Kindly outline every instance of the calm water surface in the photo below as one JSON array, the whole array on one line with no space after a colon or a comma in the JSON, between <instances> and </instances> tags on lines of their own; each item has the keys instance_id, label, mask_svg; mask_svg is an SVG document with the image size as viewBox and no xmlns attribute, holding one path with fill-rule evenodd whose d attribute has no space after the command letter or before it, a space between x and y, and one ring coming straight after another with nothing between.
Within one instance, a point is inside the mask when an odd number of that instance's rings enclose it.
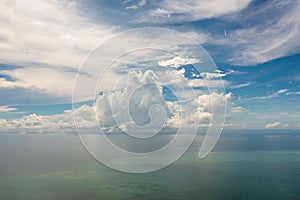
<instances>
[{"instance_id":1,"label":"calm water surface","mask_svg":"<svg viewBox=\"0 0 300 200\"><path fill-rule=\"evenodd\" d=\"M258 132L223 134L213 152L202 161L197 158L199 142L195 143L185 155L172 165L162 170L146 174L128 174L115 171L100 164L87 153L76 136L46 135L0 135L0 199L31 199L142 199L243 199L300 199L300 134L294 132L282 133L262 133Z\"/></svg>"}]
</instances>

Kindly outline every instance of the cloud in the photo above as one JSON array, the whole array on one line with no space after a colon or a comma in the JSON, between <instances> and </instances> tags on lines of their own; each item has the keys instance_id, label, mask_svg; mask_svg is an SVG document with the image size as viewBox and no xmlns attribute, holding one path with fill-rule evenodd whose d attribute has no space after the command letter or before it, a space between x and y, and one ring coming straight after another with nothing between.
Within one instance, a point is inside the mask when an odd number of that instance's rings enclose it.
<instances>
[{"instance_id":1,"label":"cloud","mask_svg":"<svg viewBox=\"0 0 300 200\"><path fill-rule=\"evenodd\" d=\"M97 99L95 107L97 116L101 124L107 128L111 128L117 125L124 130L131 129L138 126L144 126L146 123L150 129L160 128L164 122L162 117L168 117L160 115L170 115L170 111L169 111L162 92L162 87L153 71L147 71L144 73L137 71L131 71L128 75L128 80L126 80L124 88L115 92L106 94L105 93ZM160 109L152 110L159 104ZM133 119L135 123L131 123Z\"/></svg>"},{"instance_id":2,"label":"cloud","mask_svg":"<svg viewBox=\"0 0 300 200\"><path fill-rule=\"evenodd\" d=\"M17 82L13 81L9 81L5 78L0 78L0 88L4 88L8 89L15 88L30 88L30 86L25 83Z\"/></svg>"},{"instance_id":3,"label":"cloud","mask_svg":"<svg viewBox=\"0 0 300 200\"><path fill-rule=\"evenodd\" d=\"M60 96L71 96L72 92L72 88L75 76L76 76L76 71L74 72L61 69L49 68L41 66L36 66L34 67L29 67L19 68L12 70L0 70L0 73L11 77L14 81L9 81L4 78L0 78L0 84L1 82L0 88L21 88L30 90L34 90L53 95Z\"/></svg>"},{"instance_id":4,"label":"cloud","mask_svg":"<svg viewBox=\"0 0 300 200\"><path fill-rule=\"evenodd\" d=\"M0 106L0 114L2 112L6 112L15 111L18 109L16 108L5 106Z\"/></svg>"},{"instance_id":5,"label":"cloud","mask_svg":"<svg viewBox=\"0 0 300 200\"><path fill-rule=\"evenodd\" d=\"M283 128L287 128L289 125L290 124L285 124L281 127Z\"/></svg>"},{"instance_id":6,"label":"cloud","mask_svg":"<svg viewBox=\"0 0 300 200\"><path fill-rule=\"evenodd\" d=\"M237 89L247 87L255 84L255 82L246 82L246 83L235 85L230 85L230 88L235 89Z\"/></svg>"},{"instance_id":7,"label":"cloud","mask_svg":"<svg viewBox=\"0 0 300 200\"><path fill-rule=\"evenodd\" d=\"M149 15L151 16L155 16L165 18L167 18L165 17L169 18L171 17L171 13L167 10L159 8L156 9L151 11L150 11ZM145 18L144 20L146 20Z\"/></svg>"},{"instance_id":8,"label":"cloud","mask_svg":"<svg viewBox=\"0 0 300 200\"><path fill-rule=\"evenodd\" d=\"M31 132L32 131L41 133L56 132L75 132L75 127L73 115L77 117L75 118L76 124L79 128L94 128L96 125L95 118L91 114L93 109L94 108L86 105L80 107L71 111L67 109L63 114L46 115L42 115L32 114L24 116L19 118L9 119L0 119L0 130L3 131Z\"/></svg>"},{"instance_id":9,"label":"cloud","mask_svg":"<svg viewBox=\"0 0 300 200\"><path fill-rule=\"evenodd\" d=\"M276 98L283 94L287 94L288 90L289 89L281 89L269 95L265 96L261 96L253 97L245 98L245 100L264 100Z\"/></svg>"},{"instance_id":10,"label":"cloud","mask_svg":"<svg viewBox=\"0 0 300 200\"><path fill-rule=\"evenodd\" d=\"M214 18L238 12L247 7L251 0L246 0L242 1L238 0L229 0L225 1L219 0L214 1L206 0L199 1L185 0L164 0L157 4L155 9L148 11L145 16L140 20L143 21L168 22L174 22L193 21Z\"/></svg>"},{"instance_id":11,"label":"cloud","mask_svg":"<svg viewBox=\"0 0 300 200\"><path fill-rule=\"evenodd\" d=\"M272 122L274 123L269 123L265 125L265 128L280 128L278 127L282 128L285 128L289 126L288 124L283 124L280 122Z\"/></svg>"},{"instance_id":12,"label":"cloud","mask_svg":"<svg viewBox=\"0 0 300 200\"><path fill-rule=\"evenodd\" d=\"M126 10L131 10L129 9L135 10L140 8L144 6L144 4L145 6L147 2L145 1L147 0L141 0L135 5L133 5L125 7Z\"/></svg>"},{"instance_id":13,"label":"cloud","mask_svg":"<svg viewBox=\"0 0 300 200\"><path fill-rule=\"evenodd\" d=\"M157 113L152 116L149 115L149 110L155 105L160 105L162 110L167 113L168 109L163 97L162 90L162 85L158 81L157 77L153 71L146 71L144 74L140 71L132 71L128 73L128 78L123 85L124 87L115 92L105 93L97 99L96 104L96 114L101 124L107 128L113 128L117 126L121 127L124 130L130 129L130 128L135 126L132 122L133 119L138 125L143 125L151 123L154 126L158 126L162 123L155 123L151 122L150 118L157 119L161 113Z\"/></svg>"},{"instance_id":14,"label":"cloud","mask_svg":"<svg viewBox=\"0 0 300 200\"><path fill-rule=\"evenodd\" d=\"M265 128L273 128L282 126L283 125L279 122L272 122L274 123L269 123L265 125Z\"/></svg>"},{"instance_id":15,"label":"cloud","mask_svg":"<svg viewBox=\"0 0 300 200\"><path fill-rule=\"evenodd\" d=\"M260 99L270 99L280 96L280 95L285 93L289 90L287 89L282 89L280 90L279 90L276 92L270 95L266 96L260 97Z\"/></svg>"},{"instance_id":16,"label":"cloud","mask_svg":"<svg viewBox=\"0 0 300 200\"><path fill-rule=\"evenodd\" d=\"M93 30L101 35L89 36L87 33L85 37L79 36L73 39L68 48L67 53L61 52L52 48L48 47L48 44L43 44L43 50L38 52L29 59L25 59L19 60L16 54L14 58L4 57L16 63L23 64L22 67L17 67L12 69L0 70L0 74L6 75L5 78L0 78L1 85L0 88L9 89L23 89L19 92L30 91L40 94L47 94L52 97L56 97L65 100L69 103L72 95L74 80L77 73L77 68L82 62L84 58L74 54L70 55L73 49L80 49L82 45L77 45L82 39L87 42L90 41L92 45L96 45L98 40L104 41L106 37L102 35L101 29ZM101 53L103 59L96 64L92 69L81 69L80 76L85 76L85 83L80 85L80 89L83 93L94 87L89 80L98 79L99 74L94 73L103 62L114 59L115 45L119 45L119 49L126 50L130 48L134 48L137 43L142 43L150 46L157 45L165 48L172 47L172 51L177 52L189 51L184 46L192 42L187 38L183 40L176 39L178 35L175 31L171 33L169 31L167 36L158 32L155 33L156 43L150 42L153 35L147 35L146 31L141 31L145 34L130 35L125 33L119 37L122 37L122 43L112 45L115 41L111 42L109 46L105 51ZM107 88L114 85L116 81L122 76L124 66L135 65L145 67L156 65L158 64L153 62L155 59L161 61L161 65L178 67L183 64L191 64L199 61L197 59L187 56L170 58L170 53L166 53L158 56L152 51L143 50L136 51L113 63L118 66L118 69L114 71L106 71L105 81ZM86 30L90 30L89 25L83 22L82 26L69 28L74 30L74 34ZM51 30L50 32L28 33L30 35L34 35L45 34L54 38L59 38L56 34L52 35ZM46 53L43 57L48 60L40 60L38 53ZM139 62L141 57L145 58L145 54L149 57L141 64ZM70 21L75 21L74 26L82 20L76 21L76 15L74 14L75 19L70 19ZM83 94L81 99L76 99L79 101L89 100ZM164 39L169 36L175 39L170 42ZM18 50L13 52L17 54L19 50L22 51L22 47L18 47ZM57 48L61 49L60 45L68 45L60 42ZM26 47L34 48L34 45L26 45ZM54 8L59 5L50 3ZM69 61L79 63L77 65L68 62ZM62 24L62 26L68 28L69 25ZM111 31L107 31L108 35L113 33ZM63 58L58 58L54 56L63 56ZM67 12L65 17L69 17ZM83 44L83 48L88 46ZM23 95L25 99L28 95ZM48 4L44 6L48 8ZM41 31L47 30L43 28ZM44 4L41 1L41 6ZM38 95L34 95L38 98Z\"/></svg>"},{"instance_id":17,"label":"cloud","mask_svg":"<svg viewBox=\"0 0 300 200\"><path fill-rule=\"evenodd\" d=\"M203 33L196 30L192 31L188 31L185 29L180 31L189 37L196 41L200 44L202 44L210 42L212 39L212 37L210 33Z\"/></svg>"},{"instance_id":18,"label":"cloud","mask_svg":"<svg viewBox=\"0 0 300 200\"><path fill-rule=\"evenodd\" d=\"M246 110L246 109L240 106L236 106L238 107L232 107L230 111L230 112L235 113L245 112Z\"/></svg>"},{"instance_id":19,"label":"cloud","mask_svg":"<svg viewBox=\"0 0 300 200\"><path fill-rule=\"evenodd\" d=\"M0 7L2 11L0 15L0 27L1 25L0 36L1 40L0 49L1 53L0 58L0 63L5 63L27 65L34 63L41 63L56 66L67 66L73 68L79 67L85 57L94 47L108 37L107 30L112 29L103 25L90 23L79 16L76 6L75 1L70 2L66 1L34 0L30 0L26 2L22 1L17 1L11 5L1 3Z\"/></svg>"},{"instance_id":20,"label":"cloud","mask_svg":"<svg viewBox=\"0 0 300 200\"><path fill-rule=\"evenodd\" d=\"M0 30L0 51L3 52L0 56L0 63L4 63L21 66L12 69L0 70L0 74L7 75L3 78L0 78L0 88L6 91L17 91L25 94L20 96L27 97L29 92L35 93L35 98L39 98L39 94L47 94L57 100L53 97L61 98L69 102L72 94L74 79L78 69L90 51L103 41L115 34L115 27L101 20L93 21L84 17L83 13L80 13L81 3L74 1L29 0L28 2L18 1L14 4L1 4L0 25L4 28ZM144 43L150 36L138 35L136 37L130 38L128 44L120 45L120 48L125 49L139 39L142 38ZM178 67L182 61L187 64L197 62L191 58L182 58L178 57L173 64ZM82 71L85 75L87 80L92 76L99 76L91 71ZM109 78L112 83L121 75L115 73L111 73ZM157 43L167 43L170 41L164 41L164 36L157 37ZM197 38L202 41L206 34L194 34ZM146 1L142 0L138 2L138 6L145 6ZM82 90L86 91L89 86L88 83L82 86ZM130 61L137 61L138 56L132 57ZM178 45L184 45L185 41L179 42ZM108 48L107 54L114 51ZM169 43L178 42L176 39Z\"/></svg>"},{"instance_id":21,"label":"cloud","mask_svg":"<svg viewBox=\"0 0 300 200\"><path fill-rule=\"evenodd\" d=\"M1 120L2 129L31 131L45 132L64 131L74 131L75 126L74 122L75 120L77 128L84 129L91 129L96 130L98 121L105 131L111 132L135 130L140 128L152 130L159 130L162 128L177 128L181 125L186 127L197 126L208 126L208 125L213 114L222 114L226 109L224 102L229 102L231 98L231 93L226 94L214 92L210 94L202 94L197 90L195 98L188 98L191 91L181 91L178 97L184 97L184 102L178 101L167 101L163 93L163 85L153 71L148 70L144 72L138 71L130 71L126 79L122 83L123 87L113 91L107 91L100 95L93 106L83 105L73 110L66 110L63 114L48 115L40 116L42 115L33 114L10 120ZM179 89L181 88L179 83L172 83ZM177 73L183 76L183 72Z\"/></svg>"},{"instance_id":22,"label":"cloud","mask_svg":"<svg viewBox=\"0 0 300 200\"><path fill-rule=\"evenodd\" d=\"M227 32L227 37L219 40L214 40L217 44L232 47L232 58L228 59L229 62L238 65L254 65L263 63L286 56L298 53L300 44L299 42L300 28L299 30L300 19L299 15L300 5L300 1L287 1L273 0L262 4L248 11L250 13L244 13L244 15L238 15L239 19L235 19L240 23L246 25L245 27Z\"/></svg>"},{"instance_id":23,"label":"cloud","mask_svg":"<svg viewBox=\"0 0 300 200\"><path fill-rule=\"evenodd\" d=\"M230 84L227 81L219 79L213 80L215 79L210 80L210 79L192 79L188 81L188 84L190 87L199 88L197 87L206 88L209 86L211 88L223 88Z\"/></svg>"},{"instance_id":24,"label":"cloud","mask_svg":"<svg viewBox=\"0 0 300 200\"><path fill-rule=\"evenodd\" d=\"M200 73L201 76L206 79L210 79L221 78L226 76L228 75L220 71L218 71L214 73L210 72L206 72Z\"/></svg>"},{"instance_id":25,"label":"cloud","mask_svg":"<svg viewBox=\"0 0 300 200\"><path fill-rule=\"evenodd\" d=\"M145 6L143 1L137 1L137 4L128 6L129 2L124 3L125 7L118 11L126 18L128 23L136 25L137 24L141 25L146 23L155 24L172 24L175 29L180 30L193 38L207 44L217 45L220 49L220 54L233 64L240 65L254 65L266 62L281 57L298 53L299 45L299 15L300 3L297 1L287 1L273 0L265 2L255 2L251 0L240 1L238 0L229 0L225 1L219 0L215 1L205 0L200 1L182 0L165 0L157 2L148 2ZM188 22L207 23L199 20L211 19L216 17L221 23L224 30L210 30L205 28L196 28L184 23ZM135 10L135 13L123 10L127 7ZM215 48L211 53L218 53ZM138 9L141 4L143 9ZM194 31L189 31L192 29L197 29ZM119 22L123 24L124 20ZM209 32L205 34L200 32ZM226 32L226 37L223 36Z\"/></svg>"},{"instance_id":26,"label":"cloud","mask_svg":"<svg viewBox=\"0 0 300 200\"><path fill-rule=\"evenodd\" d=\"M6 75L0 78L0 88L4 95L8 93L18 92L17 96L20 98L18 103L22 103L31 98L40 99L40 102L47 98L57 102L57 98L64 99L64 102L70 102L73 86L74 79L78 69L90 51L113 34L114 26L105 25L100 20L95 23L85 18L79 10L81 5L75 1L30 0L26 1L8 1L0 0L0 24L1 28L0 33L0 63L9 64L4 69L0 70L0 74ZM11 65L17 66L10 69ZM49 97L44 97L46 93Z\"/></svg>"},{"instance_id":27,"label":"cloud","mask_svg":"<svg viewBox=\"0 0 300 200\"><path fill-rule=\"evenodd\" d=\"M176 56L171 59L158 62L158 65L165 67L169 67L178 68L180 66L184 65L195 64L201 62L201 61L195 58L184 58Z\"/></svg>"},{"instance_id":28,"label":"cloud","mask_svg":"<svg viewBox=\"0 0 300 200\"><path fill-rule=\"evenodd\" d=\"M300 95L300 92L287 92L286 95Z\"/></svg>"},{"instance_id":29,"label":"cloud","mask_svg":"<svg viewBox=\"0 0 300 200\"><path fill-rule=\"evenodd\" d=\"M0 130L3 129L3 130L7 130L11 128L9 124L6 119L1 119L0 117Z\"/></svg>"}]
</instances>

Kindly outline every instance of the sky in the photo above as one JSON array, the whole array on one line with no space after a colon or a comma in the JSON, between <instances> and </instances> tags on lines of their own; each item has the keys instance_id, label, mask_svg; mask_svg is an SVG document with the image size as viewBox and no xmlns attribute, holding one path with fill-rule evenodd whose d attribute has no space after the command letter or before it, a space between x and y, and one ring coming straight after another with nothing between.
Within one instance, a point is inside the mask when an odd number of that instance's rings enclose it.
<instances>
[{"instance_id":1,"label":"sky","mask_svg":"<svg viewBox=\"0 0 300 200\"><path fill-rule=\"evenodd\" d=\"M224 126L230 129L300 129L300 40L300 2L293 0L203 0L199 1L185 0L127 0L121 1L99 0L0 0L0 132L22 132L32 131L45 132L74 130L74 120L79 128L96 127L99 121L103 128L108 131L139 129L141 125L149 124L148 128L155 129L164 122L164 128L178 128L178 124L185 126L206 126L214 114L220 116L226 111L226 118ZM104 71L104 64L114 59L115 53L139 47L137 43L144 45L171 49L172 52L147 49L132 52L113 62L109 70ZM131 102L128 109L123 106L126 101ZM105 74L98 83L101 72ZM211 86L210 91L206 89L207 83ZM151 30L144 27L156 27ZM129 30L140 30L133 33Z\"/></svg>"}]
</instances>

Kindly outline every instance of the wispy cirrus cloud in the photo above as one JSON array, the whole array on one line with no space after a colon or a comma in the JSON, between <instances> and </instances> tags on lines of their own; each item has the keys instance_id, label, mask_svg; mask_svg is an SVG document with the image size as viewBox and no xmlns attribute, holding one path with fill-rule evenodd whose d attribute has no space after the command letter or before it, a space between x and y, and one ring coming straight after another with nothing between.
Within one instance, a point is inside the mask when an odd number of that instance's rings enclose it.
<instances>
[{"instance_id":1,"label":"wispy cirrus cloud","mask_svg":"<svg viewBox=\"0 0 300 200\"><path fill-rule=\"evenodd\" d=\"M226 1L218 0L214 1L206 0L199 1L185 0L164 0L155 5L156 8L148 10L143 17L137 20L143 21L154 22L158 23L173 22L193 21L198 20L208 19L212 18L219 17L241 11L243 9L252 1L250 0L246 0L242 1L236 0L230 0Z\"/></svg>"},{"instance_id":2,"label":"wispy cirrus cloud","mask_svg":"<svg viewBox=\"0 0 300 200\"><path fill-rule=\"evenodd\" d=\"M146 6L147 1L145 0L140 0L137 4L129 5L128 5L124 8L127 10L131 10L129 9L135 10L140 8L144 6L145 4ZM125 4L131 3L129 2L125 2Z\"/></svg>"},{"instance_id":3,"label":"wispy cirrus cloud","mask_svg":"<svg viewBox=\"0 0 300 200\"><path fill-rule=\"evenodd\" d=\"M269 95L263 96L249 97L242 100L266 100L276 98L282 95L287 93L288 91L288 89L281 89Z\"/></svg>"},{"instance_id":4,"label":"wispy cirrus cloud","mask_svg":"<svg viewBox=\"0 0 300 200\"><path fill-rule=\"evenodd\" d=\"M259 97L259 99L270 99L280 96L280 95L285 93L289 90L287 89L282 89L280 90L279 90L276 92L270 95L266 96Z\"/></svg>"},{"instance_id":5,"label":"wispy cirrus cloud","mask_svg":"<svg viewBox=\"0 0 300 200\"><path fill-rule=\"evenodd\" d=\"M236 89L247 87L255 84L257 82L248 82L240 84L236 85L233 84L229 86L231 87L229 88Z\"/></svg>"},{"instance_id":6,"label":"wispy cirrus cloud","mask_svg":"<svg viewBox=\"0 0 300 200\"><path fill-rule=\"evenodd\" d=\"M232 53L232 57L227 60L233 64L242 65L255 65L286 56L299 53L300 41L299 43L300 28L299 30L300 22L299 12L300 10L300 5L299 1L286 1L274 0L263 3L258 7L248 10L248 14L244 13L238 15L239 19L236 19L238 23L247 25L245 27L230 31L227 31L226 38L214 41L215 43L230 46Z\"/></svg>"}]
</instances>

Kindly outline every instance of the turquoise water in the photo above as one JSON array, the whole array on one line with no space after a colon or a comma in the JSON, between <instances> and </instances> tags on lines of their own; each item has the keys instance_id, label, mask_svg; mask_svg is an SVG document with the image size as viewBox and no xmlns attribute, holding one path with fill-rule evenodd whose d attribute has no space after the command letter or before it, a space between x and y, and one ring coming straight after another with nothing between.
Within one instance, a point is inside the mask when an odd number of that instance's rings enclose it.
<instances>
[{"instance_id":1,"label":"turquoise water","mask_svg":"<svg viewBox=\"0 0 300 200\"><path fill-rule=\"evenodd\" d=\"M275 135L267 134L235 134L223 135L212 153L202 161L197 158L197 143L192 147L185 155L172 165L159 171L146 174L128 174L115 171L100 164L89 155L81 145L77 137L73 136L45 135L0 135L0 199L115 199L232 199L299 199L300 195L300 137L296 134Z\"/></svg>"}]
</instances>

